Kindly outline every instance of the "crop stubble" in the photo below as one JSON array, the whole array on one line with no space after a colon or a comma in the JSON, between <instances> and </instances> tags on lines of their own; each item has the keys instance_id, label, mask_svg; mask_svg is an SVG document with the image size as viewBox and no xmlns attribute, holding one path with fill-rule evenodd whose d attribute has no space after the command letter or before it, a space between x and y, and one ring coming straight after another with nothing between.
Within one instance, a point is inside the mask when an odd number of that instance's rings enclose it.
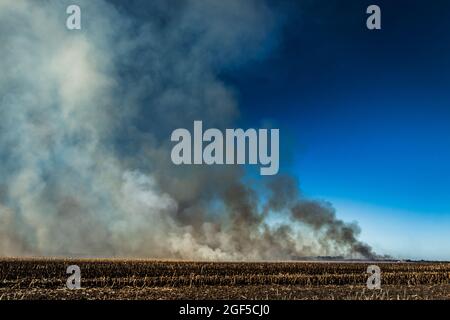
<instances>
[{"instance_id":1,"label":"crop stubble","mask_svg":"<svg viewBox=\"0 0 450 320\"><path fill-rule=\"evenodd\" d=\"M367 266L375 263L359 262L256 262L252 263L232 262L200 262L94 259L1 259L0 264L0 299L359 299L450 299L450 263L408 263L374 262L381 267L382 290L368 290L366 286L367 276ZM81 290L67 290L66 285L67 276L66 268L74 263L81 268Z\"/></svg>"}]
</instances>

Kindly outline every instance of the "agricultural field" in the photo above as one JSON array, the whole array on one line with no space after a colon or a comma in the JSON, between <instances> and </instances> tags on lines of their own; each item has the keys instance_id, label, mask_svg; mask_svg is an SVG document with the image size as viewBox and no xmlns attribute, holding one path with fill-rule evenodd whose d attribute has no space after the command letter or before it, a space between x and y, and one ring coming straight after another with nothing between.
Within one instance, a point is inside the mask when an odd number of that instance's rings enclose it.
<instances>
[{"instance_id":1,"label":"agricultural field","mask_svg":"<svg viewBox=\"0 0 450 320\"><path fill-rule=\"evenodd\" d=\"M395 300L400 299L450 299L450 263L404 263L382 262L369 263L355 262L285 262L251 263L192 262L134 260L92 260L84 259L74 260L52 259L1 259L0 264L0 300L17 299L201 299L350 299L358 300L367 299ZM368 275L366 271L369 264L377 264L381 269L381 290L369 290L366 286ZM65 286L69 275L65 272L69 265L79 265L81 272L81 289L70 290Z\"/></svg>"}]
</instances>

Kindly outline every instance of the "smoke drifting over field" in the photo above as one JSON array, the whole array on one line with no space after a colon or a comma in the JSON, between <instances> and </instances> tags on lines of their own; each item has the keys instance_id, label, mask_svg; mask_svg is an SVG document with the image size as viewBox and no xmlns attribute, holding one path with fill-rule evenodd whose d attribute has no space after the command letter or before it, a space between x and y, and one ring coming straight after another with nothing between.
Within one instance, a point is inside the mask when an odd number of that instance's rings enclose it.
<instances>
[{"instance_id":1,"label":"smoke drifting over field","mask_svg":"<svg viewBox=\"0 0 450 320\"><path fill-rule=\"evenodd\" d=\"M169 1L132 1L128 2L78 1L82 9L82 31L68 31L65 27L65 8L74 1L27 1L3 0L0 4L0 168L0 255L73 255L232 260L285 259L316 255L341 255L349 257L374 257L370 248L357 240L358 227L338 220L331 205L302 198L292 178L282 177L268 180L267 195L259 195L249 185L242 182L243 168L229 166L211 167L196 166L174 167L170 160L170 132L176 128L190 126L194 120L202 120L210 127L232 127L239 110L232 90L219 79L219 71L232 69L256 59L263 59L272 45L271 35L277 28L277 18L262 1ZM267 222L275 215L280 223Z\"/></svg>"}]
</instances>

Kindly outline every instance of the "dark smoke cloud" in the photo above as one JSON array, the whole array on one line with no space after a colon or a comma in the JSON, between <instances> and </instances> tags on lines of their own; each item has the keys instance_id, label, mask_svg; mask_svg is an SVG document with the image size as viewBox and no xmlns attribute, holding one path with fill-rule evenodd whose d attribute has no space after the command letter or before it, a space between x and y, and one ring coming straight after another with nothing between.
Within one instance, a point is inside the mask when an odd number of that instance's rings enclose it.
<instances>
[{"instance_id":1,"label":"dark smoke cloud","mask_svg":"<svg viewBox=\"0 0 450 320\"><path fill-rule=\"evenodd\" d=\"M221 81L217 74L224 70L238 70L241 65L265 58L274 44L273 34L277 32L277 17L263 1L212 0L157 1L75 1L82 7L82 31L72 32L65 29L65 8L74 1L29 1L1 0L0 5L0 197L0 255L73 255L228 260L277 260L317 255L342 255L348 257L374 257L370 248L357 240L358 226L340 221L330 204L304 199L291 177L270 179L267 198L243 181L244 169L237 167L174 167L170 160L170 131L180 127L190 127L194 120L202 119L208 127L231 128L239 113L234 91ZM279 222L269 222L276 215Z\"/></svg>"}]
</instances>

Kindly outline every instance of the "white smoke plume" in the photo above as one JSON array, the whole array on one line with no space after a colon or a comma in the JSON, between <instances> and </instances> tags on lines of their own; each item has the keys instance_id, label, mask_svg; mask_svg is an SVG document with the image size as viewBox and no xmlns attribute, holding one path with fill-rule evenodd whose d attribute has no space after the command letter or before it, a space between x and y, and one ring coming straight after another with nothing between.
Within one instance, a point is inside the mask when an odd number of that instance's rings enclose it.
<instances>
[{"instance_id":1,"label":"white smoke plume","mask_svg":"<svg viewBox=\"0 0 450 320\"><path fill-rule=\"evenodd\" d=\"M68 1L0 0L0 256L44 255L70 255L218 260L274 260L316 255L340 255L356 257L374 257L370 248L356 239L358 229L337 219L330 205L303 199L290 178L277 178L269 186L270 194L266 201L242 181L242 167L174 167L170 161L170 132L176 128L189 126L194 120L201 119L211 126L222 128L232 125L238 113L234 91L221 81L219 75L222 70L239 70L240 65L264 58L271 46L271 33L276 31L276 18L264 1L213 0L144 1ZM82 31L66 30L66 7L74 3L80 5L82 12ZM267 222L267 216L275 212L283 216L290 223L274 225Z\"/></svg>"}]
</instances>

